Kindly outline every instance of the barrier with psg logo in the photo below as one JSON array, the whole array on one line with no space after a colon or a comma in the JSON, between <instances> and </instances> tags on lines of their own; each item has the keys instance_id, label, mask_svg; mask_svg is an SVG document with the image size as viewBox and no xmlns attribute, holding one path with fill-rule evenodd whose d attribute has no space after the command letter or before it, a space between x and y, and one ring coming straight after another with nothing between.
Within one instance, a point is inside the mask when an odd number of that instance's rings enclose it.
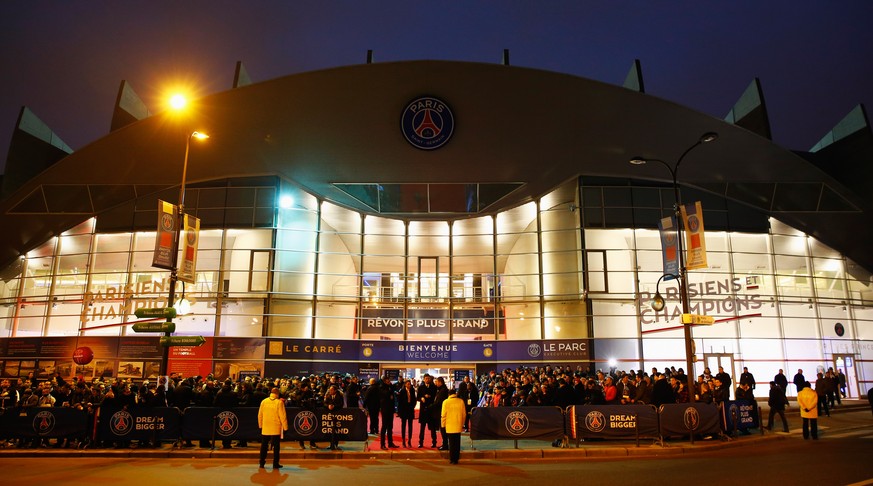
<instances>
[{"instance_id":1,"label":"barrier with psg logo","mask_svg":"<svg viewBox=\"0 0 873 486\"><path fill-rule=\"evenodd\" d=\"M194 439L237 440L250 441L259 440L261 436L257 419L258 407L233 407L229 408L213 407L189 407L184 410L182 421L182 437L186 439Z\"/></svg>"},{"instance_id":2,"label":"barrier with psg logo","mask_svg":"<svg viewBox=\"0 0 873 486\"><path fill-rule=\"evenodd\" d=\"M301 408L286 408L288 423L289 427L284 436L286 440L315 441L325 441L330 440L332 434L336 435L337 440L344 441L364 441L368 440L367 418L365 412L358 408L345 408L331 411L325 408L319 408L312 410Z\"/></svg>"},{"instance_id":3,"label":"barrier with psg logo","mask_svg":"<svg viewBox=\"0 0 873 486\"><path fill-rule=\"evenodd\" d=\"M558 407L533 407L503 407L473 408L470 423L470 440L542 440L551 441L563 439L565 435L564 420L564 412Z\"/></svg>"},{"instance_id":4,"label":"barrier with psg logo","mask_svg":"<svg viewBox=\"0 0 873 486\"><path fill-rule=\"evenodd\" d=\"M760 418L757 404L754 400L740 399L732 401L726 401L722 403L721 419L723 429L728 432L739 431L746 432L750 429L760 427Z\"/></svg>"},{"instance_id":5,"label":"barrier with psg logo","mask_svg":"<svg viewBox=\"0 0 873 486\"><path fill-rule=\"evenodd\" d=\"M97 436L99 440L108 441L131 440L177 440L180 436L181 413L177 407L134 407L127 409L116 407L101 407L98 412L97 429Z\"/></svg>"},{"instance_id":6,"label":"barrier with psg logo","mask_svg":"<svg viewBox=\"0 0 873 486\"><path fill-rule=\"evenodd\" d=\"M80 438L86 436L88 427L88 414L84 410L72 408L48 407L31 407L22 412L21 409L6 409L0 417L0 430L3 438L32 438L36 437L51 438Z\"/></svg>"},{"instance_id":7,"label":"barrier with psg logo","mask_svg":"<svg viewBox=\"0 0 873 486\"><path fill-rule=\"evenodd\" d=\"M573 439L598 438L617 439L629 439L639 437L659 438L659 425L658 412L653 405L574 405L567 408L568 438Z\"/></svg>"},{"instance_id":8,"label":"barrier with psg logo","mask_svg":"<svg viewBox=\"0 0 873 486\"><path fill-rule=\"evenodd\" d=\"M660 434L662 438L699 435L717 435L721 433L721 427L719 411L719 407L715 405L696 402L696 403L663 404L659 410Z\"/></svg>"}]
</instances>

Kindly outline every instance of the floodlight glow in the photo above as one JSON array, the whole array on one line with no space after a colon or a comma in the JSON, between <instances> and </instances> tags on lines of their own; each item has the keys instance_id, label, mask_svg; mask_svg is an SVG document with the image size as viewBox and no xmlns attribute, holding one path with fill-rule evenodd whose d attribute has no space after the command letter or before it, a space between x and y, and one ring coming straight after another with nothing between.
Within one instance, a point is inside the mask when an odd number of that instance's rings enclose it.
<instances>
[{"instance_id":1,"label":"floodlight glow","mask_svg":"<svg viewBox=\"0 0 873 486\"><path fill-rule=\"evenodd\" d=\"M185 96L181 94L173 94L169 99L169 103L170 107L174 110L180 110L184 109L187 104L187 100Z\"/></svg>"}]
</instances>

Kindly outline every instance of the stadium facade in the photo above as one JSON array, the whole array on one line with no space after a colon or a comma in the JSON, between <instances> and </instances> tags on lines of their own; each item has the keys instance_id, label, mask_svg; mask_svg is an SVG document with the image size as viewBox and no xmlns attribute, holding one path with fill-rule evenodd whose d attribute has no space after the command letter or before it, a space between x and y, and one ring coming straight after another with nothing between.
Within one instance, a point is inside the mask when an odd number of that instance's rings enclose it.
<instances>
[{"instance_id":1,"label":"stadium facade","mask_svg":"<svg viewBox=\"0 0 873 486\"><path fill-rule=\"evenodd\" d=\"M563 74L497 64L420 61L349 66L252 83L239 63L233 89L199 99L187 114L150 113L125 81L119 90L111 133L73 153L26 108L22 110L10 150L0 206L0 322L5 376L55 369L82 373L67 355L69 348L115 346L101 365L133 376L152 359L134 348L153 346L159 334L132 332L136 308L166 307L171 272L153 267L160 200L176 203L186 159L185 212L201 220L195 280L176 289L191 303L190 312L175 319L177 335L206 336L209 350L174 348L170 370L194 372L292 374L320 371L421 373L432 369L444 375L519 365L558 365L645 370L686 363L680 301L675 279L659 282L668 305L657 313L649 305L663 271L658 221L674 213L674 184L663 164L632 165L634 157L681 165L676 174L683 202L702 201L707 267L687 272L691 312L714 317L714 325L692 327L697 372L720 365L736 376L744 365L764 382L782 368L790 378L800 368L810 380L817 370L835 367L847 374L850 395L857 396L873 384L873 266L870 186L871 132L861 105L808 152L790 151L773 143L760 83L755 80L722 120L646 94L638 62L621 87ZM191 141L194 130L210 134L206 142ZM698 143L703 133L717 133L717 141Z\"/></svg>"}]
</instances>

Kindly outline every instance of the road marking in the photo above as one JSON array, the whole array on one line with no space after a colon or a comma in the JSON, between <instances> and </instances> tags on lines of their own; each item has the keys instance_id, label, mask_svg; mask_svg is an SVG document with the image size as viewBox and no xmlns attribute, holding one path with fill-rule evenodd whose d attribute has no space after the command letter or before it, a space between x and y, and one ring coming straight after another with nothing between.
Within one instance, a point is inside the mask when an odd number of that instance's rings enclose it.
<instances>
[{"instance_id":1,"label":"road marking","mask_svg":"<svg viewBox=\"0 0 873 486\"><path fill-rule=\"evenodd\" d=\"M873 484L873 479L869 479L860 482L852 483L846 486L865 486Z\"/></svg>"},{"instance_id":2,"label":"road marking","mask_svg":"<svg viewBox=\"0 0 873 486\"><path fill-rule=\"evenodd\" d=\"M826 434L822 437L830 439L833 438L835 439L840 438L854 437L865 438L873 438L871 435L864 436L864 434L868 434L871 432L868 430L855 430L853 431L848 431L843 433L831 434Z\"/></svg>"}]
</instances>

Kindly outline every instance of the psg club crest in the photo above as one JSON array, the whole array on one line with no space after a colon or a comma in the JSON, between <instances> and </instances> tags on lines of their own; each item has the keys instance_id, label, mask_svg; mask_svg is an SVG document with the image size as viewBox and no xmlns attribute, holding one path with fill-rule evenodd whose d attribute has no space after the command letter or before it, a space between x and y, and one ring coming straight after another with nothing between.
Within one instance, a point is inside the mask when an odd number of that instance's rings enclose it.
<instances>
[{"instance_id":1,"label":"psg club crest","mask_svg":"<svg viewBox=\"0 0 873 486\"><path fill-rule=\"evenodd\" d=\"M314 413L310 411L301 411L295 416L294 425L295 431L302 436L311 436L316 430L318 421Z\"/></svg>"},{"instance_id":2,"label":"psg club crest","mask_svg":"<svg viewBox=\"0 0 873 486\"><path fill-rule=\"evenodd\" d=\"M700 418L699 413L696 409L692 407L687 407L683 415L683 421L686 429L693 431L699 427L700 422Z\"/></svg>"},{"instance_id":3,"label":"psg club crest","mask_svg":"<svg viewBox=\"0 0 873 486\"><path fill-rule=\"evenodd\" d=\"M585 424L587 429L595 433L600 432L605 429L607 423L604 414L598 411L591 411L586 415L585 420Z\"/></svg>"},{"instance_id":4,"label":"psg club crest","mask_svg":"<svg viewBox=\"0 0 873 486\"><path fill-rule=\"evenodd\" d=\"M32 423L33 429L40 437L48 434L54 429L56 422L54 414L48 411L41 411L35 415Z\"/></svg>"},{"instance_id":5,"label":"psg club crest","mask_svg":"<svg viewBox=\"0 0 873 486\"><path fill-rule=\"evenodd\" d=\"M540 345L536 343L531 343L528 347L527 351L529 356L533 358L535 358L539 356L542 351Z\"/></svg>"},{"instance_id":6,"label":"psg club crest","mask_svg":"<svg viewBox=\"0 0 873 486\"><path fill-rule=\"evenodd\" d=\"M110 429L113 434L119 436L124 436L133 430L134 420L131 414L123 410L112 415L109 422Z\"/></svg>"},{"instance_id":7,"label":"psg club crest","mask_svg":"<svg viewBox=\"0 0 873 486\"><path fill-rule=\"evenodd\" d=\"M226 437L230 437L236 432L239 426L239 420L236 414L230 411L226 411L218 414L217 417L217 433L222 436Z\"/></svg>"},{"instance_id":8,"label":"psg club crest","mask_svg":"<svg viewBox=\"0 0 873 486\"><path fill-rule=\"evenodd\" d=\"M163 213L160 220L161 229L165 231L174 231L174 219L175 219L173 215L168 213Z\"/></svg>"},{"instance_id":9,"label":"psg club crest","mask_svg":"<svg viewBox=\"0 0 873 486\"><path fill-rule=\"evenodd\" d=\"M446 144L452 136L454 128L454 116L448 105L440 99L430 96L422 96L411 101L404 110L401 117L401 129L406 140L416 148L424 150L434 150Z\"/></svg>"},{"instance_id":10,"label":"psg club crest","mask_svg":"<svg viewBox=\"0 0 873 486\"><path fill-rule=\"evenodd\" d=\"M530 424L527 416L523 412L513 411L505 418L505 426L509 433L516 436L523 435L528 429Z\"/></svg>"}]
</instances>

